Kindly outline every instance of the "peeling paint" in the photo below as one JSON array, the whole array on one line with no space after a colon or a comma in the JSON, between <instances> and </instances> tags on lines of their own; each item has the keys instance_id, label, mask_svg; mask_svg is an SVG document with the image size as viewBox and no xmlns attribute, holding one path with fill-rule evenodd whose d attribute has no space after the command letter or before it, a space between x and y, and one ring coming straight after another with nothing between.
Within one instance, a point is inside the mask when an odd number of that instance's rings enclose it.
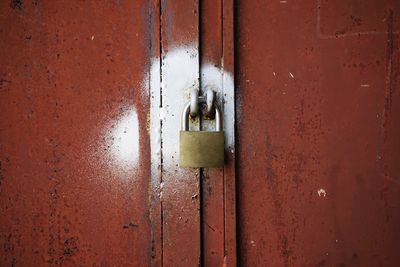
<instances>
[{"instance_id":1,"label":"peeling paint","mask_svg":"<svg viewBox=\"0 0 400 267\"><path fill-rule=\"evenodd\" d=\"M327 193L326 194L326 190L321 188L321 190L320 188L317 192L319 197L326 197Z\"/></svg>"}]
</instances>

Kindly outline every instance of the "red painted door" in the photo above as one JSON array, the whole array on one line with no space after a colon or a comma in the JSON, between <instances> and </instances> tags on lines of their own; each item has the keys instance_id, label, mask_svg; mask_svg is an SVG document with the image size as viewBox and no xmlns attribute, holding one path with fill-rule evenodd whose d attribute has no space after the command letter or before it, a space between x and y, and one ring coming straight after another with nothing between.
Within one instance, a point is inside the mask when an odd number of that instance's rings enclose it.
<instances>
[{"instance_id":1,"label":"red painted door","mask_svg":"<svg viewBox=\"0 0 400 267\"><path fill-rule=\"evenodd\" d=\"M238 165L238 258L241 266L399 266L400 262L400 136L399 43L400 1L340 1L326 0L294 1L250 1L237 1L236 18L236 78Z\"/></svg>"},{"instance_id":2,"label":"red painted door","mask_svg":"<svg viewBox=\"0 0 400 267\"><path fill-rule=\"evenodd\" d=\"M160 266L235 265L236 259L234 143L233 50L233 1L171 1L50 1L6 0L0 4L1 79L0 162L0 266ZM227 160L224 168L215 170L184 170L178 167L178 138L181 111L188 98L187 90L194 89L203 91L206 86L218 91L217 97L223 110L227 135ZM210 121L203 121L202 128L212 127ZM200 129L198 121L192 124L193 128Z\"/></svg>"},{"instance_id":3,"label":"red painted door","mask_svg":"<svg viewBox=\"0 0 400 267\"><path fill-rule=\"evenodd\" d=\"M148 84L143 81L150 66L149 38L152 24L147 17L148 1L14 1L1 1L0 14L1 69L0 98L1 113L0 126L1 145L0 216L0 266L148 266L151 260L150 221L148 216L150 171L149 140L146 127L149 105Z\"/></svg>"}]
</instances>

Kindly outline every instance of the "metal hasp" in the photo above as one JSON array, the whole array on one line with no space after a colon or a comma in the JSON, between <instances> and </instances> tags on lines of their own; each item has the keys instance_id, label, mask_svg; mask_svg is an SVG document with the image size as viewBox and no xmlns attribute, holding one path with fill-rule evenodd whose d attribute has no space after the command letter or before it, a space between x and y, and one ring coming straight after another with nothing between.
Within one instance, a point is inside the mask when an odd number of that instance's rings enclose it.
<instances>
[{"instance_id":1,"label":"metal hasp","mask_svg":"<svg viewBox=\"0 0 400 267\"><path fill-rule=\"evenodd\" d=\"M222 130L222 122L221 113L217 105L215 105L215 119L216 127L214 132L202 131L189 131L189 122L190 102L185 105L182 115L182 128L180 132L180 157L179 166L186 168L199 168L203 167L208 168L214 168L223 167L224 163L224 133Z\"/></svg>"}]
</instances>

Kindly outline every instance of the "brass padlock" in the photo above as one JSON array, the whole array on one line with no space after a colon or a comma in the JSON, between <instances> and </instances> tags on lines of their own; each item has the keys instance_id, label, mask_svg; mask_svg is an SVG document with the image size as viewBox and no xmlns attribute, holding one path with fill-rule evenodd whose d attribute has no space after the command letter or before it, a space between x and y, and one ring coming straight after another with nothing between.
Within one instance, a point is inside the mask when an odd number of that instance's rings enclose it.
<instances>
[{"instance_id":1,"label":"brass padlock","mask_svg":"<svg viewBox=\"0 0 400 267\"><path fill-rule=\"evenodd\" d=\"M222 127L221 113L218 107L215 104L215 119L216 127L214 132L200 131L189 131L189 116L190 102L185 107L182 114L182 128L180 132L180 159L179 163L180 167L193 168L199 168L203 167L208 168L212 168L223 167L224 163L224 134Z\"/></svg>"}]
</instances>

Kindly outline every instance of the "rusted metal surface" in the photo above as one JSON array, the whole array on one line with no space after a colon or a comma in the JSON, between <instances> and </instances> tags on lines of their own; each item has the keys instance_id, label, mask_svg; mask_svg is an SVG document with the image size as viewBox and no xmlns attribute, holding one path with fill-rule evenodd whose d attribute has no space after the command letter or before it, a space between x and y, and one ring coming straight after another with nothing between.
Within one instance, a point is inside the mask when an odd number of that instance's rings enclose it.
<instances>
[{"instance_id":1,"label":"rusted metal surface","mask_svg":"<svg viewBox=\"0 0 400 267\"><path fill-rule=\"evenodd\" d=\"M152 26L148 19L148 1L81 1L77 2L12 0L0 2L1 65L0 100L1 111L0 128L1 147L0 214L0 266L149 266L151 253L148 189L150 173L149 144L147 129L148 99L145 74L149 66L149 30Z\"/></svg>"},{"instance_id":2,"label":"rusted metal surface","mask_svg":"<svg viewBox=\"0 0 400 267\"><path fill-rule=\"evenodd\" d=\"M119 266L194 266L198 264L235 266L235 233L233 112L233 1L220 2L216 7L211 1L203 3L204 17L199 21L199 2L158 1L129 3L125 2L90 2L64 6L61 2L14 1L2 3L1 11L3 52L1 58L3 63L1 84L2 104L1 139L1 207L2 211L1 240L4 249L1 254L1 264L16 266L90 265ZM203 188L207 188L207 195L200 191L200 170L182 170L176 165L178 157L175 135L179 132L180 103L186 102L186 90L199 87L200 55L205 67L215 65L203 82L217 87L222 108L231 111L223 116L227 124L227 157L225 170L204 170ZM208 29L203 32L203 55L199 54L199 22ZM182 80L184 87L175 86ZM200 202L203 197L204 202L201 212ZM200 127L196 121L192 129Z\"/></svg>"},{"instance_id":3,"label":"rusted metal surface","mask_svg":"<svg viewBox=\"0 0 400 267\"><path fill-rule=\"evenodd\" d=\"M400 261L400 189L399 134L400 130L399 51L399 30L400 3L396 1L252 1L238 1L237 11L236 60L238 91L238 195L239 259L242 266L397 266Z\"/></svg>"},{"instance_id":4,"label":"rusted metal surface","mask_svg":"<svg viewBox=\"0 0 400 267\"><path fill-rule=\"evenodd\" d=\"M203 257L202 262L204 266L222 266L224 259L224 209L223 202L224 198L223 189L223 169L205 169L202 174L201 180L202 194L202 255ZM222 1L200 1L200 10L201 14L200 19L201 30L200 39L201 52L200 63L203 65L210 63L220 68L222 63L222 7ZM203 73L201 68L200 82L202 91L206 91L207 81L207 73ZM218 86L222 88L222 77L220 77ZM210 122L210 131L213 127L212 122ZM204 119L203 123L208 123ZM206 125L202 128L207 128Z\"/></svg>"},{"instance_id":5,"label":"rusted metal surface","mask_svg":"<svg viewBox=\"0 0 400 267\"><path fill-rule=\"evenodd\" d=\"M161 96L160 88L161 84L161 70L160 66L161 44L160 23L161 5L159 0L156 0L151 2L149 13L149 20L153 26L150 37L151 47L152 66L149 73L150 108L149 114L150 149L151 165L150 163L151 177L150 190L151 194L150 199L151 199L150 203L149 216L151 224L151 237L152 251L151 266L162 266L162 250L163 246L162 239L162 209L161 198L162 168L161 153L158 152L161 150L161 123L160 118Z\"/></svg>"},{"instance_id":6,"label":"rusted metal surface","mask_svg":"<svg viewBox=\"0 0 400 267\"><path fill-rule=\"evenodd\" d=\"M235 219L235 178L234 145L233 141L228 141L225 153L225 169L205 169L202 174L202 263L206 266L236 266ZM234 92L234 87L225 82L224 79L233 79L233 1L210 1L200 1L200 47L201 57L200 82L202 90L212 89L218 91L217 98L224 111L224 127L227 137L234 136L234 117L226 116L229 112L234 110L234 101L230 97ZM214 126L212 121L202 120L204 130L212 130ZM208 70L207 64L214 66L216 70L220 70L218 76ZM212 79L216 83L209 83ZM210 88L215 86L220 88Z\"/></svg>"},{"instance_id":7,"label":"rusted metal surface","mask_svg":"<svg viewBox=\"0 0 400 267\"><path fill-rule=\"evenodd\" d=\"M198 33L198 1L161 1L161 92L160 110L161 136L162 143L161 150L162 161L161 192L162 236L162 266L199 266L201 256L200 245L200 182L198 169L183 169L178 166L179 158L179 134L181 113L188 99L186 94L193 88L198 87L199 74ZM196 124L193 129L199 128Z\"/></svg>"},{"instance_id":8,"label":"rusted metal surface","mask_svg":"<svg viewBox=\"0 0 400 267\"><path fill-rule=\"evenodd\" d=\"M226 156L226 166L224 169L224 210L225 240L224 249L225 253L224 264L226 266L237 266L237 222L236 183L236 101L235 70L234 51L236 40L235 42L234 29L235 21L234 6L235 2L232 0L224 0L222 5L223 37L222 47L223 53L223 88L228 88L231 83L231 92L224 91L225 101L232 102L230 113L229 115L225 109L225 123L226 129L231 133L227 136L229 145L225 148L229 150Z\"/></svg>"}]
</instances>

